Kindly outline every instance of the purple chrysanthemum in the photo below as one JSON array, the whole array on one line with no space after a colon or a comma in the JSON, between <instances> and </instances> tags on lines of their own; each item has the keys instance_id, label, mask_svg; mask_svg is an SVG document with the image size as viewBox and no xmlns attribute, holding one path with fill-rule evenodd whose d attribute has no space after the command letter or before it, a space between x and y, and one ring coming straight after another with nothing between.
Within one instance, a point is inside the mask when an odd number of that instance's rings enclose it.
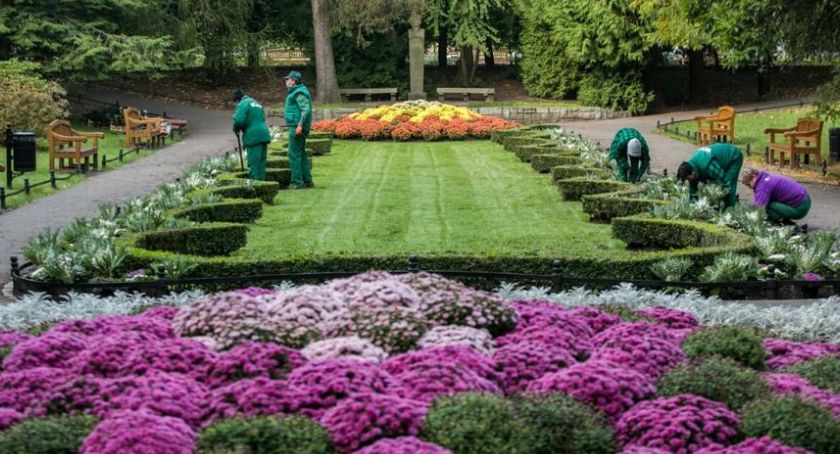
<instances>
[{"instance_id":1,"label":"purple chrysanthemum","mask_svg":"<svg viewBox=\"0 0 840 454\"><path fill-rule=\"evenodd\" d=\"M246 342L218 356L210 372L208 383L210 387L219 387L231 382L245 379L261 377L273 379L283 379L290 371L307 363L299 351L273 343L266 343Z\"/></svg>"},{"instance_id":2,"label":"purple chrysanthemum","mask_svg":"<svg viewBox=\"0 0 840 454\"><path fill-rule=\"evenodd\" d=\"M798 447L791 447L778 442L767 436L757 438L749 438L738 444L727 447L710 447L699 450L694 454L814 454L806 449Z\"/></svg>"},{"instance_id":3,"label":"purple chrysanthemum","mask_svg":"<svg viewBox=\"0 0 840 454\"><path fill-rule=\"evenodd\" d=\"M644 317L655 320L656 323L673 329L686 329L698 327L699 323L695 316L688 312L657 306L657 307L635 310L638 314Z\"/></svg>"},{"instance_id":4,"label":"purple chrysanthemum","mask_svg":"<svg viewBox=\"0 0 840 454\"><path fill-rule=\"evenodd\" d=\"M415 436L419 434L428 408L424 403L392 396L373 394L359 394L344 400L324 414L320 422L330 432L334 445L340 452L349 453L378 439L399 436Z\"/></svg>"},{"instance_id":5,"label":"purple chrysanthemum","mask_svg":"<svg viewBox=\"0 0 840 454\"><path fill-rule=\"evenodd\" d=\"M3 370L12 372L39 367L62 368L68 368L73 358L87 347L88 338L84 335L69 333L54 332L30 339L17 345L3 361Z\"/></svg>"},{"instance_id":6,"label":"purple chrysanthemum","mask_svg":"<svg viewBox=\"0 0 840 454\"><path fill-rule=\"evenodd\" d=\"M382 363L381 367L394 376L401 374L415 367L424 367L430 365L448 364L467 368L481 377L492 382L497 382L499 377L494 368L494 364L492 359L469 347L458 345L444 346L424 349L392 357Z\"/></svg>"},{"instance_id":7,"label":"purple chrysanthemum","mask_svg":"<svg viewBox=\"0 0 840 454\"><path fill-rule=\"evenodd\" d=\"M85 440L80 449L80 454L193 454L197 437L194 431L180 419L160 416L146 411L124 411L115 414L98 424L93 431Z\"/></svg>"},{"instance_id":8,"label":"purple chrysanthemum","mask_svg":"<svg viewBox=\"0 0 840 454\"><path fill-rule=\"evenodd\" d=\"M452 452L435 444L423 441L414 437L400 437L398 438L390 438L381 440L372 445L357 451L353 454L452 454Z\"/></svg>"},{"instance_id":9,"label":"purple chrysanthemum","mask_svg":"<svg viewBox=\"0 0 840 454\"><path fill-rule=\"evenodd\" d=\"M830 343L822 343L814 342L810 343L789 341L778 339L766 339L762 342L767 353L767 358L766 363L770 369L776 370L802 362L821 357L831 355L840 356L840 346Z\"/></svg>"},{"instance_id":10,"label":"purple chrysanthemum","mask_svg":"<svg viewBox=\"0 0 840 454\"><path fill-rule=\"evenodd\" d=\"M559 371L576 363L573 354L564 348L550 345L542 342L525 341L508 345L497 350L493 356L496 369L499 374L502 387L507 394L511 394L525 390L531 382L542 377L547 374Z\"/></svg>"}]
</instances>

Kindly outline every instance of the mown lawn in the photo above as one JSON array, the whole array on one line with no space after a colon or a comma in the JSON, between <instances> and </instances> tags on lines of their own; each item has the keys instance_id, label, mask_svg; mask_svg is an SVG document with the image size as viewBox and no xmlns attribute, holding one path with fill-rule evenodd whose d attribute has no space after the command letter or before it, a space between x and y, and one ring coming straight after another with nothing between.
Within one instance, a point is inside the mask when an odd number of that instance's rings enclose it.
<instances>
[{"instance_id":1,"label":"mown lawn","mask_svg":"<svg viewBox=\"0 0 840 454\"><path fill-rule=\"evenodd\" d=\"M272 258L301 254L312 255L346 253L351 255L467 252L488 255L557 257L562 256L607 256L623 250L624 244L612 238L609 226L590 224L579 203L564 202L548 177L537 173L496 144L485 141L421 143L335 141L331 155L314 158L313 175L317 188L309 190L282 191L274 206L266 206L264 214L250 230L247 246L236 252L237 257Z\"/></svg>"},{"instance_id":2,"label":"mown lawn","mask_svg":"<svg viewBox=\"0 0 840 454\"><path fill-rule=\"evenodd\" d=\"M24 179L29 179L31 184L49 179L49 155L46 137L39 137L37 152L37 170L33 172L28 172L14 179L12 189L7 188L7 193L22 189L24 185ZM57 182L57 186L55 190L48 184L33 188L29 194L22 193L7 198L7 208L13 208L51 194L56 191L76 185L87 176L72 174L71 178ZM103 171L101 161L103 154L107 155L109 160L118 156L119 150L124 148L125 135L100 129L73 125L74 129L82 131L92 131L105 132L105 139L99 141L99 172ZM155 152L146 148L138 152L126 153L122 162L116 161L108 163L105 170L114 169ZM6 150L4 146L0 152L0 163L6 166ZM0 186L5 187L6 182L5 171L0 176ZM56 172L56 178L67 177L67 173ZM167 147L178 140L172 138L167 138Z\"/></svg>"}]
</instances>

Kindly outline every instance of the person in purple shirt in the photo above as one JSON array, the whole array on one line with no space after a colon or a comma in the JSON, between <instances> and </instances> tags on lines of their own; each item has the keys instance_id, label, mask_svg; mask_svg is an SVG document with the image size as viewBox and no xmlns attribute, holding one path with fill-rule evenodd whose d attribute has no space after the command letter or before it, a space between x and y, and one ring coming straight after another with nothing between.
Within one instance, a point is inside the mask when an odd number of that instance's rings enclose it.
<instances>
[{"instance_id":1,"label":"person in purple shirt","mask_svg":"<svg viewBox=\"0 0 840 454\"><path fill-rule=\"evenodd\" d=\"M801 219L807 215L811 206L811 199L806 189L799 183L785 176L772 174L754 169L747 169L742 176L742 182L754 191L754 206L765 207L769 220L777 223L788 224L795 220Z\"/></svg>"}]
</instances>

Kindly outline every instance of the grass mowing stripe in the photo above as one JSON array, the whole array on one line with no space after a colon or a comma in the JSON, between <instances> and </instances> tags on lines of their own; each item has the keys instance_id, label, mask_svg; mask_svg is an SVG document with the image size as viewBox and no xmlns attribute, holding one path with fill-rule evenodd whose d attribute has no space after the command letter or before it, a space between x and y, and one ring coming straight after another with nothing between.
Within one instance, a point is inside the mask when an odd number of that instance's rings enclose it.
<instances>
[{"instance_id":1,"label":"grass mowing stripe","mask_svg":"<svg viewBox=\"0 0 840 454\"><path fill-rule=\"evenodd\" d=\"M490 142L478 141L428 143L352 142L336 140L330 156L316 157L313 169L317 189L282 192L278 205L266 207L263 216L250 230L248 244L234 255L252 258L271 258L302 254L317 256L328 253L369 254L441 253L445 252L553 257L578 255L603 256L622 253L623 243L612 238L609 226L589 224L578 203L564 202L545 176L536 174L532 169Z\"/></svg>"}]
</instances>

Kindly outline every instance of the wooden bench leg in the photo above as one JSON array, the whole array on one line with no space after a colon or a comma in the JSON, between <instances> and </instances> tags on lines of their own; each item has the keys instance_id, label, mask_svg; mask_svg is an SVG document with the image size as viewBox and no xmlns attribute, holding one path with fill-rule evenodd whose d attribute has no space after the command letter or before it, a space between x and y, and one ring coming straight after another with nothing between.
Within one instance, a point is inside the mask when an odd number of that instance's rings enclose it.
<instances>
[{"instance_id":1,"label":"wooden bench leg","mask_svg":"<svg viewBox=\"0 0 840 454\"><path fill-rule=\"evenodd\" d=\"M463 100L464 102L468 102L470 101L470 97L469 93L465 93L463 96Z\"/></svg>"},{"instance_id":2,"label":"wooden bench leg","mask_svg":"<svg viewBox=\"0 0 840 454\"><path fill-rule=\"evenodd\" d=\"M445 99L444 95L438 95L438 101L440 102L444 102L445 100Z\"/></svg>"},{"instance_id":3,"label":"wooden bench leg","mask_svg":"<svg viewBox=\"0 0 840 454\"><path fill-rule=\"evenodd\" d=\"M486 102L494 102L494 95L490 94L491 95L487 95L485 99Z\"/></svg>"},{"instance_id":4,"label":"wooden bench leg","mask_svg":"<svg viewBox=\"0 0 840 454\"><path fill-rule=\"evenodd\" d=\"M372 96L370 94L366 94L364 98L365 102L372 102Z\"/></svg>"}]
</instances>

